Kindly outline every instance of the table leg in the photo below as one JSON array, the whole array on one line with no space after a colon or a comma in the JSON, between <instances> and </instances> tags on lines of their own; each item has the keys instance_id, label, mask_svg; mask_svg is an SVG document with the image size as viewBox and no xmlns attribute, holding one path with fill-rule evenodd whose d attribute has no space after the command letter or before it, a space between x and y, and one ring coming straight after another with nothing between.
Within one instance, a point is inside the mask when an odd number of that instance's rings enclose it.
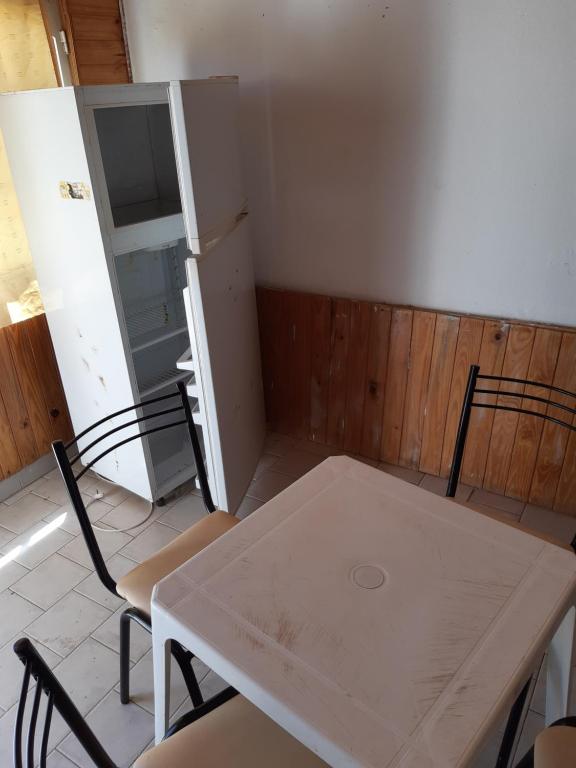
<instances>
[{"instance_id":1,"label":"table leg","mask_svg":"<svg viewBox=\"0 0 576 768\"><path fill-rule=\"evenodd\" d=\"M170 691L171 656L171 640L153 633L153 654L154 688L155 735L155 743L158 744L164 737L169 725Z\"/></svg>"},{"instance_id":2,"label":"table leg","mask_svg":"<svg viewBox=\"0 0 576 768\"><path fill-rule=\"evenodd\" d=\"M574 635L576 624L576 608L572 607L568 611L552 640L549 648L547 662L546 701L546 713L545 722L547 726L558 719L567 716L570 697L571 677L571 670L573 651Z\"/></svg>"}]
</instances>

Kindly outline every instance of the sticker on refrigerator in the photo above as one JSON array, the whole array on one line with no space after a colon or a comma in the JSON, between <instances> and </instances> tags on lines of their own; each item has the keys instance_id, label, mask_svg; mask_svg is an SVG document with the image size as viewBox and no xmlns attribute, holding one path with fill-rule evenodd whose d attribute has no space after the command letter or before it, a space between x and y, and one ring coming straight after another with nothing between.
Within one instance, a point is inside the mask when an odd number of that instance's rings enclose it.
<instances>
[{"instance_id":1,"label":"sticker on refrigerator","mask_svg":"<svg viewBox=\"0 0 576 768\"><path fill-rule=\"evenodd\" d=\"M91 200L91 192L89 186L83 182L74 182L60 181L59 186L61 197L65 199L84 200Z\"/></svg>"}]
</instances>

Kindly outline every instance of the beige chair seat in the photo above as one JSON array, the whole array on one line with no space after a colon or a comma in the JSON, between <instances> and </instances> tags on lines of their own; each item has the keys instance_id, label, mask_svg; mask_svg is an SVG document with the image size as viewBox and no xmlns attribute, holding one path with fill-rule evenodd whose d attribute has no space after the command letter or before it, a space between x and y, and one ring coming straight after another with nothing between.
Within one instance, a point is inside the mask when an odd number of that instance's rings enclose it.
<instances>
[{"instance_id":1,"label":"beige chair seat","mask_svg":"<svg viewBox=\"0 0 576 768\"><path fill-rule=\"evenodd\" d=\"M242 696L238 695L149 750L137 759L133 768L319 768L328 765L276 724Z\"/></svg>"},{"instance_id":2,"label":"beige chair seat","mask_svg":"<svg viewBox=\"0 0 576 768\"><path fill-rule=\"evenodd\" d=\"M117 592L133 606L150 616L150 604L153 587L159 581L238 523L240 521L229 513L218 510L207 515L149 558L120 579L117 583Z\"/></svg>"},{"instance_id":3,"label":"beige chair seat","mask_svg":"<svg viewBox=\"0 0 576 768\"><path fill-rule=\"evenodd\" d=\"M546 729L539 734L535 741L534 756L534 768L574 768L576 764L576 728L567 726L554 726Z\"/></svg>"}]
</instances>

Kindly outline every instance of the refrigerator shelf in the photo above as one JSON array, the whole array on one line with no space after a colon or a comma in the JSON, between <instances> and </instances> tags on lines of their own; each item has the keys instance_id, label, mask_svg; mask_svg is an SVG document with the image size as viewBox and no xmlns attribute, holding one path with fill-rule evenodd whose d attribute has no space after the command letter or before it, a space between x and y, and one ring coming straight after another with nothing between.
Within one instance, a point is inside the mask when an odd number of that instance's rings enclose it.
<instances>
[{"instance_id":1,"label":"refrigerator shelf","mask_svg":"<svg viewBox=\"0 0 576 768\"><path fill-rule=\"evenodd\" d=\"M132 343L141 336L168 327L177 320L179 328L183 318L182 313L178 311L180 302L179 290L170 293L154 296L128 307L126 311L126 323L129 337Z\"/></svg>"},{"instance_id":2,"label":"refrigerator shelf","mask_svg":"<svg viewBox=\"0 0 576 768\"><path fill-rule=\"evenodd\" d=\"M131 347L132 354L140 352L181 334L189 332L187 326L183 326L172 330L168 331L159 335L152 339L137 345ZM178 364L177 367L181 367Z\"/></svg>"},{"instance_id":3,"label":"refrigerator shelf","mask_svg":"<svg viewBox=\"0 0 576 768\"><path fill-rule=\"evenodd\" d=\"M143 382L142 386L139 387L141 397L145 398L155 393L190 377L190 371L185 372L175 368L164 371L154 377Z\"/></svg>"}]
</instances>

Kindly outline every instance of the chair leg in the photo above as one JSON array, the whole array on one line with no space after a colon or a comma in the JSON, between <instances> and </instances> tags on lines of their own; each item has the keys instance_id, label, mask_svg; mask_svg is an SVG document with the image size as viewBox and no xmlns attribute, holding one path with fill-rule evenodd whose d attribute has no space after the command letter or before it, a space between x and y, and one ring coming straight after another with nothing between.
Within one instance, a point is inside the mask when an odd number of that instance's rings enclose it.
<instances>
[{"instance_id":1,"label":"chair leg","mask_svg":"<svg viewBox=\"0 0 576 768\"><path fill-rule=\"evenodd\" d=\"M508 768L511 755L522 716L526 700L531 686L532 681L530 678L524 687L515 702L511 710L506 726L496 764L496 768Z\"/></svg>"},{"instance_id":2,"label":"chair leg","mask_svg":"<svg viewBox=\"0 0 576 768\"><path fill-rule=\"evenodd\" d=\"M171 652L179 666L189 693L193 706L197 707L204 703L204 700L197 680L194 671L192 664L193 654L189 651L185 650L177 641L171 641Z\"/></svg>"},{"instance_id":3,"label":"chair leg","mask_svg":"<svg viewBox=\"0 0 576 768\"><path fill-rule=\"evenodd\" d=\"M130 648L130 625L131 617L129 611L124 611L120 617L120 699L122 704L129 704L129 699Z\"/></svg>"}]
</instances>

